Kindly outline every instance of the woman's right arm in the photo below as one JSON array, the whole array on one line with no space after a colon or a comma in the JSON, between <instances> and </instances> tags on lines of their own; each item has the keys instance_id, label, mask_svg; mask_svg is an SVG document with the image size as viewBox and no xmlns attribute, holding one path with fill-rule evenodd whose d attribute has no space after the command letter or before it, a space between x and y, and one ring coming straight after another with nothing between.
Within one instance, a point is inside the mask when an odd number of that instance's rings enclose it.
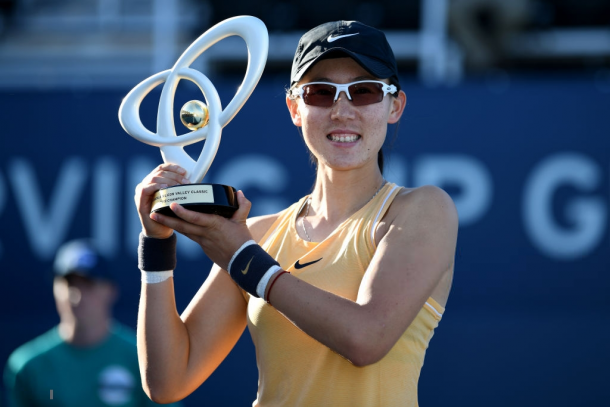
<instances>
[{"instance_id":1,"label":"woman's right arm","mask_svg":"<svg viewBox=\"0 0 610 407\"><path fill-rule=\"evenodd\" d=\"M225 358L238 340L246 327L246 302L239 289L224 270L214 266L206 280L182 315L178 315L175 302L173 278L157 284L142 284L138 320L137 339L138 357L144 390L152 400L158 403L167 403L181 400L198 388Z\"/></svg>"},{"instance_id":2,"label":"woman's right arm","mask_svg":"<svg viewBox=\"0 0 610 407\"><path fill-rule=\"evenodd\" d=\"M144 391L154 402L167 403L183 399L195 390L216 368L228 354L244 331L246 324L246 303L241 291L225 271L214 265L208 277L181 317L177 312L174 293L173 277L156 284L143 283L141 293L138 317L137 338L138 357ZM159 189L188 182L183 179L184 172L178 165L162 164L150 173L136 189L135 199L145 235L154 238L168 238L174 231L149 218L153 194Z\"/></svg>"}]
</instances>

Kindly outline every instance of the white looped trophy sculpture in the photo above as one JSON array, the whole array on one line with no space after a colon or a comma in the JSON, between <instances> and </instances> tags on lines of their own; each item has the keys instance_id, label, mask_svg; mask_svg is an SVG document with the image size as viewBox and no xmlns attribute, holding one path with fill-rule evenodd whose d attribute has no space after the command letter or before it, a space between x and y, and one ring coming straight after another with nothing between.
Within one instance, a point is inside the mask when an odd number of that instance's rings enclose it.
<instances>
[{"instance_id":1,"label":"white looped trophy sculpture","mask_svg":"<svg viewBox=\"0 0 610 407\"><path fill-rule=\"evenodd\" d=\"M175 216L169 207L172 202L176 202L192 210L230 217L238 207L234 187L216 184L199 184L207 172L217 152L221 137L222 128L230 122L248 99L256 86L263 72L268 52L268 35L266 27L262 21L257 18L249 16L239 16L224 21L212 27L191 44L179 58L172 69L155 74L138 84L124 99L119 110L119 120L124 130L133 137L147 144L160 147L163 162L178 164L186 170L186 177L192 184L168 187L157 192L154 197L152 212ZM248 50L248 66L242 84L234 97L223 111L217 91L210 80L200 72L190 67L197 57L213 45L225 38L236 34L245 40ZM173 106L176 88L182 78L193 82L199 87L208 103L208 107L197 101L187 102L181 112L182 121L192 132L177 136L174 124ZM151 132L142 125L139 112L142 100L157 86L165 81L160 98L157 119L157 135ZM206 139L200 157L195 161L184 151L183 147Z\"/></svg>"}]
</instances>

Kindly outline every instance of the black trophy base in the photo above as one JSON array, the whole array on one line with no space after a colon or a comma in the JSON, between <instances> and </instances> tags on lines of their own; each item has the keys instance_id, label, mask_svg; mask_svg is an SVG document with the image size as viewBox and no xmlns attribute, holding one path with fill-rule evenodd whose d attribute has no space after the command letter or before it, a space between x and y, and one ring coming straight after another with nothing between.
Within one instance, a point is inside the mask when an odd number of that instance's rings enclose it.
<instances>
[{"instance_id":1,"label":"black trophy base","mask_svg":"<svg viewBox=\"0 0 610 407\"><path fill-rule=\"evenodd\" d=\"M226 185L216 184L186 184L173 186L159 190L154 195L151 213L158 213L173 217L178 217L170 208L171 202L176 202L187 209L201 213L216 214L226 218L230 218L238 208L238 206L235 188Z\"/></svg>"}]
</instances>

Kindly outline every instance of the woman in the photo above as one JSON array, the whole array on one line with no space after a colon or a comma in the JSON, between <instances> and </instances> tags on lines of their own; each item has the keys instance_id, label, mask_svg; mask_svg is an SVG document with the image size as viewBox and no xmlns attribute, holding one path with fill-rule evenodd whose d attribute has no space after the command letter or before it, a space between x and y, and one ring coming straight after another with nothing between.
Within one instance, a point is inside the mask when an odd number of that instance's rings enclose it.
<instances>
[{"instance_id":1,"label":"woman","mask_svg":"<svg viewBox=\"0 0 610 407\"><path fill-rule=\"evenodd\" d=\"M407 101L399 83L393 54L382 32L357 22L339 21L318 26L302 37L293 63L291 87L285 100L294 124L302 129L304 139L317 164L317 177L313 193L278 214L247 219L251 203L238 191L239 209L231 219L192 212L172 203L177 219L150 213L152 195L158 189L184 182L184 170L174 165L162 164L138 186L135 197L143 227L139 251L143 280L138 326L138 348L145 389L154 401L169 402L184 398L198 387L226 357L248 324L256 347L260 389L254 405L267 406L360 405L417 406L417 383L427 345L444 309L451 285L458 224L455 208L449 196L437 187L403 188L386 182L382 177L380 152L389 124L399 121ZM198 242L216 265L181 317L176 312L171 274L175 264L175 230Z\"/></svg>"}]
</instances>

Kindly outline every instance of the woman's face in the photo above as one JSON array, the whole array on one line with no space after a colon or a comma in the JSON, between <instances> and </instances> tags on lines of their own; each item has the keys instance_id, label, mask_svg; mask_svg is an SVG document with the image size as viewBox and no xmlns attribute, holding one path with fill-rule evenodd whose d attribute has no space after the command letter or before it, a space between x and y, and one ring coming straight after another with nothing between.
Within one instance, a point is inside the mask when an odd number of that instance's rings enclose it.
<instances>
[{"instance_id":1,"label":"woman's face","mask_svg":"<svg viewBox=\"0 0 610 407\"><path fill-rule=\"evenodd\" d=\"M341 170L357 168L373 163L377 167L377 155L385 139L388 123L395 123L399 120L406 103L406 95L401 91L398 97L385 96L382 102L363 106L354 106L343 91L331 107L318 107L305 104L301 98L292 99L286 98L293 122L297 126L301 127L306 144L318 160L318 164ZM352 59L348 57L318 61L304 76L299 84L320 81L342 84L367 79L378 80Z\"/></svg>"}]
</instances>

